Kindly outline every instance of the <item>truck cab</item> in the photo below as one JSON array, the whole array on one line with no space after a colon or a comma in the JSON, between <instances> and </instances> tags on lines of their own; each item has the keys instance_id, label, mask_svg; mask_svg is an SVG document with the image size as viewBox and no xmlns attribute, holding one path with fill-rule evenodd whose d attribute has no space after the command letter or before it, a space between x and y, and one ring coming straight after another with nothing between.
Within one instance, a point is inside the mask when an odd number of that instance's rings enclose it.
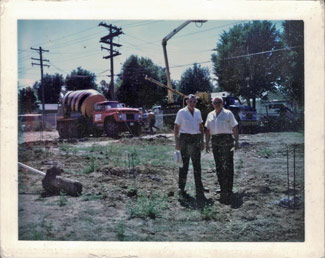
<instances>
[{"instance_id":1,"label":"truck cab","mask_svg":"<svg viewBox=\"0 0 325 258\"><path fill-rule=\"evenodd\" d=\"M142 118L140 109L126 107L124 103L120 103L117 101L103 101L97 103L94 105L93 120L97 127L101 128L105 131L108 136L117 136L118 132L128 131L136 136L140 135L141 131L141 124Z\"/></svg>"}]
</instances>

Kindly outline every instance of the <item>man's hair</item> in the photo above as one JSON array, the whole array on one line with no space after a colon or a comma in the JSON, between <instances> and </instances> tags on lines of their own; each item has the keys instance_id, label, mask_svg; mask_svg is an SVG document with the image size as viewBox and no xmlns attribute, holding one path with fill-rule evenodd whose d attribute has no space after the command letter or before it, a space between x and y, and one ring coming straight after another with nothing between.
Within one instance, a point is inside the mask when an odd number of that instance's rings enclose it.
<instances>
[{"instance_id":1,"label":"man's hair","mask_svg":"<svg viewBox=\"0 0 325 258\"><path fill-rule=\"evenodd\" d=\"M193 99L193 97L196 101L197 99L197 98L194 94L190 94L189 96L188 94L187 100Z\"/></svg>"},{"instance_id":2,"label":"man's hair","mask_svg":"<svg viewBox=\"0 0 325 258\"><path fill-rule=\"evenodd\" d=\"M221 97L214 97L212 100L213 103L216 99L221 100L222 104L223 102L223 98Z\"/></svg>"}]
</instances>

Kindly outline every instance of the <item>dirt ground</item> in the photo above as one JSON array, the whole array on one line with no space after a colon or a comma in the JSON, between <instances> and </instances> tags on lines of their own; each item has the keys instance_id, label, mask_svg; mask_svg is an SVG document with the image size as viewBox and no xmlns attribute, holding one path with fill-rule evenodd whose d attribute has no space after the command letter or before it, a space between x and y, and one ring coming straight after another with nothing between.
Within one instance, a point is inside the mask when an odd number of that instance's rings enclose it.
<instances>
[{"instance_id":1,"label":"dirt ground","mask_svg":"<svg viewBox=\"0 0 325 258\"><path fill-rule=\"evenodd\" d=\"M72 197L63 193L57 196L41 197L43 190L40 176L22 168L18 169L19 183L19 240L42 240L129 241L273 241L304 241L304 134L299 132L278 132L240 135L240 149L235 152L234 198L231 205L224 205L219 202L218 186L212 153L202 152L202 177L204 186L210 191L205 193L211 204L203 208L198 207L194 199L187 202L179 200L177 188L178 167L173 162L174 141L172 134L157 134L133 138L123 137L115 140L105 137L84 139L80 141L63 142L59 140L57 132L34 132L25 133L19 136L19 161L44 172L55 164L61 166L65 172L61 175L82 182L83 188L82 196ZM130 155L123 166L116 166L125 159L122 155L114 159L108 155L114 151L113 144L118 144L119 148L143 148L148 150L148 161L140 163L141 154L136 154L140 157L137 163ZM187 182L187 190L194 198L194 180L191 166ZM287 149L289 154L289 193L287 171ZM94 170L84 170L93 164ZM92 155L96 155L95 163Z\"/></svg>"}]
</instances>

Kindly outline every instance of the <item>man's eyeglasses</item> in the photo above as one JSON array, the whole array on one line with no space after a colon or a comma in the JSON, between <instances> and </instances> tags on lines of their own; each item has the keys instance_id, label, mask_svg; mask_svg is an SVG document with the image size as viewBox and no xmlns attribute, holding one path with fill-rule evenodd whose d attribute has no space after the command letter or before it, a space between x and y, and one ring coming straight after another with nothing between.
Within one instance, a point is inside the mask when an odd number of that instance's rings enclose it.
<instances>
[{"instance_id":1,"label":"man's eyeglasses","mask_svg":"<svg viewBox=\"0 0 325 258\"><path fill-rule=\"evenodd\" d=\"M221 104L223 102L221 101L217 101L213 102L213 104Z\"/></svg>"}]
</instances>

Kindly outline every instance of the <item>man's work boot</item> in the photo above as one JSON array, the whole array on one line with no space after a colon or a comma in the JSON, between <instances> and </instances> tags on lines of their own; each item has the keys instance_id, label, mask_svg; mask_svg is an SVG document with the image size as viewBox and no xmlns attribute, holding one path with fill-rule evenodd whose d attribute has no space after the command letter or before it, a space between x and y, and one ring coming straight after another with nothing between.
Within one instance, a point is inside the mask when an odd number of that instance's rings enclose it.
<instances>
[{"instance_id":1,"label":"man's work boot","mask_svg":"<svg viewBox=\"0 0 325 258\"><path fill-rule=\"evenodd\" d=\"M182 199L189 199L190 196L189 195L184 189L178 189L179 198Z\"/></svg>"}]
</instances>

